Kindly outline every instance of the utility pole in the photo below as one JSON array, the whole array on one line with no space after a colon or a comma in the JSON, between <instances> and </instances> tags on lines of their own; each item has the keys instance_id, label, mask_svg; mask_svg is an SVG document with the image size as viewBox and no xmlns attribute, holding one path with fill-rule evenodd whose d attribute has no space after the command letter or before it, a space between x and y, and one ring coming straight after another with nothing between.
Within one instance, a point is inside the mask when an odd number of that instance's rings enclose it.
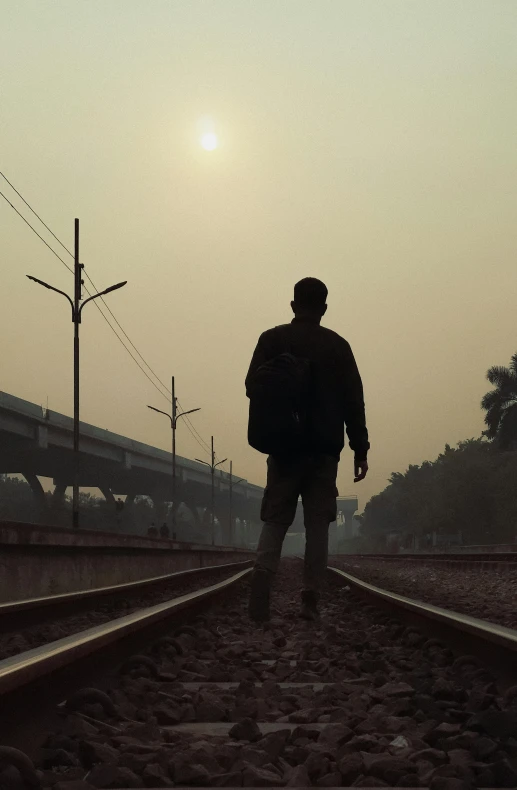
<instances>
[{"instance_id":1,"label":"utility pole","mask_svg":"<svg viewBox=\"0 0 517 790\"><path fill-rule=\"evenodd\" d=\"M216 463L215 461L214 438L212 435L211 440L211 463L209 463L200 459L195 459L195 460L210 467L211 473L211 529L212 545L215 545L215 481L214 479L216 467L220 465L226 461L226 458Z\"/></svg>"},{"instance_id":2,"label":"utility pole","mask_svg":"<svg viewBox=\"0 0 517 790\"><path fill-rule=\"evenodd\" d=\"M79 219L76 217L74 232L74 304L73 308L74 336L74 404L73 453L73 488L72 521L74 530L79 528L79 452L80 430L79 426L80 404L80 384L79 373L80 369L79 346L79 338L80 308L83 265L79 261Z\"/></svg>"},{"instance_id":3,"label":"utility pole","mask_svg":"<svg viewBox=\"0 0 517 790\"><path fill-rule=\"evenodd\" d=\"M215 461L214 442L214 438L212 435L212 465L210 469L212 476L212 506L210 512L210 520L212 531L212 547L215 543L215 478Z\"/></svg>"},{"instance_id":4,"label":"utility pole","mask_svg":"<svg viewBox=\"0 0 517 790\"><path fill-rule=\"evenodd\" d=\"M200 410L200 408L191 409L177 414L177 399L175 395L175 377L172 375L171 383L172 405L172 414L169 414L152 406L148 406L148 408L159 413L163 414L169 418L171 426L172 436L172 477L171 486L172 508L172 538L176 532L176 493L177 489L176 482L176 434L177 422L179 418L186 415Z\"/></svg>"},{"instance_id":5,"label":"utility pole","mask_svg":"<svg viewBox=\"0 0 517 790\"><path fill-rule=\"evenodd\" d=\"M234 538L233 529L233 515L232 511L233 499L233 486L245 481L246 480L242 478L233 483L233 475L232 473L233 463L234 462L230 461L229 488L229 545L232 546Z\"/></svg>"},{"instance_id":6,"label":"utility pole","mask_svg":"<svg viewBox=\"0 0 517 790\"><path fill-rule=\"evenodd\" d=\"M76 217L74 231L74 299L72 300L68 294L33 276L25 275L31 280L64 296L70 304L72 309L72 319L74 326L74 353L73 372L74 394L73 443L73 486L72 525L76 530L79 526L79 449L80 433L79 420L80 412L79 408L80 402L80 381L79 326L82 316L82 311L87 303L108 293L124 286L128 281L121 282L91 296L81 304L83 282L82 278L83 264L79 264L79 221Z\"/></svg>"},{"instance_id":7,"label":"utility pole","mask_svg":"<svg viewBox=\"0 0 517 790\"><path fill-rule=\"evenodd\" d=\"M211 440L211 527L212 545L216 544L215 543L215 474L215 462L214 439L212 435Z\"/></svg>"},{"instance_id":8,"label":"utility pole","mask_svg":"<svg viewBox=\"0 0 517 790\"><path fill-rule=\"evenodd\" d=\"M172 492L171 517L172 533L171 538L176 539L176 494L177 490L176 483L176 443L177 403L175 393L175 377L172 375L171 382L172 408L172 418L171 422L172 430Z\"/></svg>"},{"instance_id":9,"label":"utility pole","mask_svg":"<svg viewBox=\"0 0 517 790\"><path fill-rule=\"evenodd\" d=\"M233 540L233 525L232 502L232 473L233 463L230 459L230 467L229 490L229 543L231 547Z\"/></svg>"}]
</instances>

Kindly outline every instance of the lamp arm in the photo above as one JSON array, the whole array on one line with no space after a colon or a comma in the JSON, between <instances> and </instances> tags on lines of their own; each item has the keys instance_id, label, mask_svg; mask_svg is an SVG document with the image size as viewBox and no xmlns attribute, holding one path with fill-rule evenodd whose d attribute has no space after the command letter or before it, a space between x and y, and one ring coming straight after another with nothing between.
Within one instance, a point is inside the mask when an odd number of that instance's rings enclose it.
<instances>
[{"instance_id":1,"label":"lamp arm","mask_svg":"<svg viewBox=\"0 0 517 790\"><path fill-rule=\"evenodd\" d=\"M158 409L152 406L148 405L147 407L150 409L162 414L168 417L171 422L171 427L173 427L173 422L172 418L168 413Z\"/></svg>"},{"instance_id":2,"label":"lamp arm","mask_svg":"<svg viewBox=\"0 0 517 790\"><path fill-rule=\"evenodd\" d=\"M128 282L126 281L119 283L114 285L107 288L102 291L91 296L82 303L79 309L79 315L81 315L82 310L86 304L97 298L101 297L112 291L121 288Z\"/></svg>"},{"instance_id":3,"label":"lamp arm","mask_svg":"<svg viewBox=\"0 0 517 790\"><path fill-rule=\"evenodd\" d=\"M28 279L29 279L47 288L48 289L53 291L62 295L67 299L70 304L72 311L72 321L75 317L74 305L73 301L67 293L48 284L30 275L26 275Z\"/></svg>"},{"instance_id":4,"label":"lamp arm","mask_svg":"<svg viewBox=\"0 0 517 790\"><path fill-rule=\"evenodd\" d=\"M197 408L182 412L180 414L176 415L175 421L175 425L176 425L179 418L188 414L199 411L200 410L200 406L199 408Z\"/></svg>"}]
</instances>

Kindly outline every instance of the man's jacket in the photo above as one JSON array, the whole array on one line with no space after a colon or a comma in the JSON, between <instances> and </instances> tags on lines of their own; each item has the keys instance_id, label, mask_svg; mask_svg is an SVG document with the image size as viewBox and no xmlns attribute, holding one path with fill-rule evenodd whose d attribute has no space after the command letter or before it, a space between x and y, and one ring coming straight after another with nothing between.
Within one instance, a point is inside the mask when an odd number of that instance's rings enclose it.
<instances>
[{"instance_id":1,"label":"man's jacket","mask_svg":"<svg viewBox=\"0 0 517 790\"><path fill-rule=\"evenodd\" d=\"M331 455L338 459L344 446L344 426L345 424L350 446L358 460L365 460L370 446L365 421L365 412L362 381L351 348L347 341L331 330L313 321L296 318L290 324L278 326L263 333L259 338L246 379L246 392L249 397L252 377L256 370L267 361L286 351L310 361L312 382L307 451Z\"/></svg>"}]
</instances>

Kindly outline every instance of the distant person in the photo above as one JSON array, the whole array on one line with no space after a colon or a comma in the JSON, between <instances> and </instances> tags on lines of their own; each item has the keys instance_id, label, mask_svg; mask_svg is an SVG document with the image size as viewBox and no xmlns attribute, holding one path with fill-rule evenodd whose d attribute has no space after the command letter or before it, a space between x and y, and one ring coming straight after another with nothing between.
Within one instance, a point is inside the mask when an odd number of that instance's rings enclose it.
<instances>
[{"instance_id":1,"label":"distant person","mask_svg":"<svg viewBox=\"0 0 517 790\"><path fill-rule=\"evenodd\" d=\"M169 538L169 529L166 523L164 522L161 527L160 530L160 537L165 539Z\"/></svg>"},{"instance_id":2,"label":"distant person","mask_svg":"<svg viewBox=\"0 0 517 790\"><path fill-rule=\"evenodd\" d=\"M257 548L257 555L251 582L249 614L257 622L269 620L271 583L279 563L284 537L296 514L298 498L302 497L306 538L301 616L309 620L316 620L319 592L326 572L329 524L336 520L337 469L344 443L344 423L354 455L354 483L364 479L368 471L367 454L370 446L366 427L362 383L352 351L348 342L331 330L319 325L326 310L327 287L316 278L305 278L295 285L291 306L295 316L291 323L275 327L260 335L246 379L246 391L250 401L248 440L251 446L268 455L267 485L263 497L261 516L264 524Z\"/></svg>"},{"instance_id":3,"label":"distant person","mask_svg":"<svg viewBox=\"0 0 517 790\"><path fill-rule=\"evenodd\" d=\"M147 535L150 537L158 537L158 531L153 521L151 524L149 528L148 527Z\"/></svg>"}]
</instances>

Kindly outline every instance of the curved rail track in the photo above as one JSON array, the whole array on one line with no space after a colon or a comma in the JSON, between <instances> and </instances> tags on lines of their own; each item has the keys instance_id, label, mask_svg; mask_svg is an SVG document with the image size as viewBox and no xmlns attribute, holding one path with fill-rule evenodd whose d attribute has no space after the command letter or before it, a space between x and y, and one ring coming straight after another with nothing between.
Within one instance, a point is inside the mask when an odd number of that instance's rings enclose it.
<instances>
[{"instance_id":1,"label":"curved rail track","mask_svg":"<svg viewBox=\"0 0 517 790\"><path fill-rule=\"evenodd\" d=\"M395 611L399 617L442 639L457 650L474 655L483 661L497 676L502 687L517 684L517 631L510 628L409 598L378 587L355 577L338 568L329 567L329 572L335 575L341 584L348 585L356 592L376 606L391 613Z\"/></svg>"},{"instance_id":2,"label":"curved rail track","mask_svg":"<svg viewBox=\"0 0 517 790\"><path fill-rule=\"evenodd\" d=\"M364 559L372 561L402 562L431 565L439 567L486 570L495 570L499 572L509 571L514 573L517 569L517 552L510 552L474 553L470 554L456 553L439 554L435 553L423 554L357 554L339 555L341 559L346 559L351 562Z\"/></svg>"},{"instance_id":3,"label":"curved rail track","mask_svg":"<svg viewBox=\"0 0 517 790\"><path fill-rule=\"evenodd\" d=\"M188 580L201 579L207 575L227 572L229 570L249 566L252 560L242 562L210 566L184 570L122 584L107 586L36 598L0 603L0 634L45 623L49 620L64 617L93 609L97 606L124 600L141 593L165 589L172 591L176 585Z\"/></svg>"},{"instance_id":4,"label":"curved rail track","mask_svg":"<svg viewBox=\"0 0 517 790\"><path fill-rule=\"evenodd\" d=\"M330 566L329 587L322 600L322 620L308 624L295 618L299 563L286 561L277 587L272 621L264 627L255 627L246 620L246 568L223 581L0 662L1 709L13 712L7 727L2 720L0 742L23 749L44 769L37 774L25 767L27 786L49 788L57 780L83 781L89 787L128 787L208 786L299 787L378 786L443 788L448 787L512 787L517 783L517 743L511 735L517 730L517 632L430 606L381 590Z\"/></svg>"}]
</instances>

